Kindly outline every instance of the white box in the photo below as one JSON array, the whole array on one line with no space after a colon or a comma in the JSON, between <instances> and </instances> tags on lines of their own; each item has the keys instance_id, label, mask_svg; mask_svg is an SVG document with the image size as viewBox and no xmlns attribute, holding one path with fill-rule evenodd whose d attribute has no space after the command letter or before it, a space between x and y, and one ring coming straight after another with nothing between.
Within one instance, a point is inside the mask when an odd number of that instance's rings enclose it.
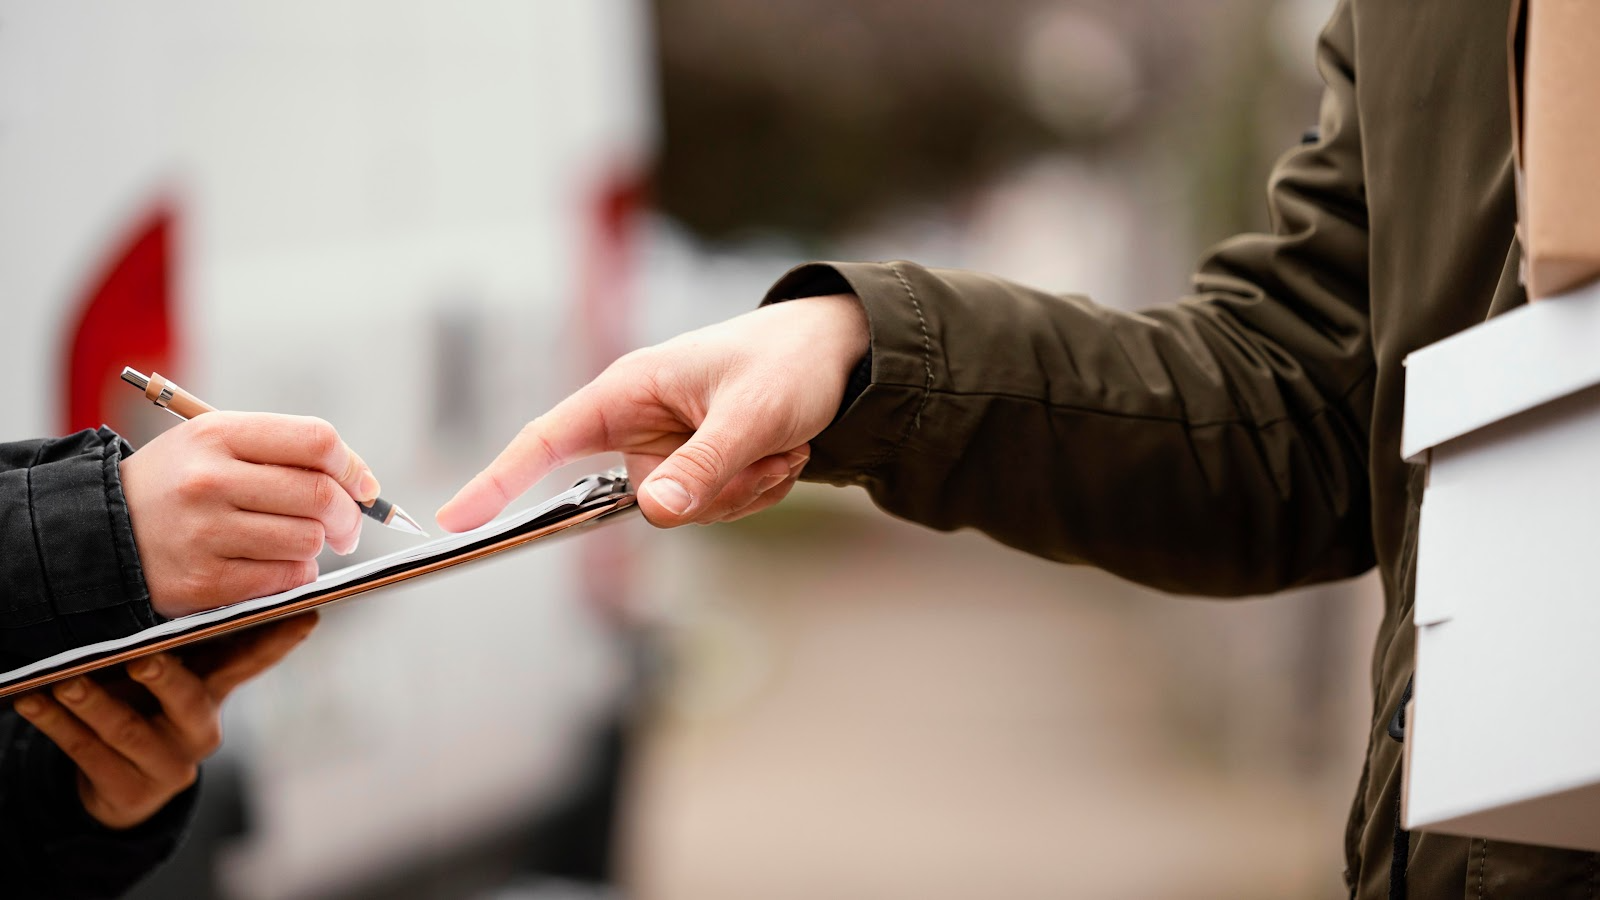
<instances>
[{"instance_id":1,"label":"white box","mask_svg":"<svg viewBox=\"0 0 1600 900\"><path fill-rule=\"evenodd\" d=\"M1402 452L1407 459L1430 465L1421 514L1416 581L1417 670L1406 738L1405 826L1410 829L1600 851L1600 288L1599 284L1523 307L1411 354L1408 360Z\"/></svg>"}]
</instances>

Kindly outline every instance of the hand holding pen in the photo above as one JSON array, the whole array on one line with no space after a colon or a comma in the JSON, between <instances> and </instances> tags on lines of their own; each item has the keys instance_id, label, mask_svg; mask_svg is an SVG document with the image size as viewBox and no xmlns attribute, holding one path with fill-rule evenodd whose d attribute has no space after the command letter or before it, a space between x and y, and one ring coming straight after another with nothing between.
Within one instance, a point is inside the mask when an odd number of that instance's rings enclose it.
<instances>
[{"instance_id":1,"label":"hand holding pen","mask_svg":"<svg viewBox=\"0 0 1600 900\"><path fill-rule=\"evenodd\" d=\"M154 384L159 404L192 421L162 434L120 463L121 482L143 573L154 607L163 616L174 617L295 587L316 578L316 557L325 542L340 554L352 551L358 542L362 513L420 535L421 529L401 510L378 499L379 484L366 464L346 446L332 426L316 418L260 413L218 412L157 376L147 379L129 369L124 378L148 390Z\"/></svg>"},{"instance_id":2,"label":"hand holding pen","mask_svg":"<svg viewBox=\"0 0 1600 900\"><path fill-rule=\"evenodd\" d=\"M361 475L365 480L353 487L350 492L361 508L362 513L386 526L408 534L426 536L425 531L399 507L377 496L378 484L370 469L361 458L341 442L347 457L348 472L342 473L346 478ZM125 367L121 375L122 380L142 390L148 399L182 419L189 420L205 413L215 413L216 409L157 373L147 376L129 367Z\"/></svg>"}]
</instances>

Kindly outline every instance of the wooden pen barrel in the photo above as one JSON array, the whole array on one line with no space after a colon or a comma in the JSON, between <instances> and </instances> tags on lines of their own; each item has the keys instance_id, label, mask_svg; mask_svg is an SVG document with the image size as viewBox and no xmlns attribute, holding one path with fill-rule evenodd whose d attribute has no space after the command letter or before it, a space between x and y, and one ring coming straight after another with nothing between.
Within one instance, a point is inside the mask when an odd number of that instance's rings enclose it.
<instances>
[{"instance_id":1,"label":"wooden pen barrel","mask_svg":"<svg viewBox=\"0 0 1600 900\"><path fill-rule=\"evenodd\" d=\"M164 378L160 373L152 372L145 388L145 396L158 405L168 409L186 419L191 419L201 414L216 411L215 407L210 406Z\"/></svg>"}]
</instances>

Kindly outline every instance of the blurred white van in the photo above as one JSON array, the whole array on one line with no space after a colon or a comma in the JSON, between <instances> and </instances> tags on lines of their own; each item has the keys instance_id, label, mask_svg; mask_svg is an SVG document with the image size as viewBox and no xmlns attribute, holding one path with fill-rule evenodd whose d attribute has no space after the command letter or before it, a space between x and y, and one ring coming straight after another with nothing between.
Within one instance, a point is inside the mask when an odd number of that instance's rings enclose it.
<instances>
[{"instance_id":1,"label":"blurred white van","mask_svg":"<svg viewBox=\"0 0 1600 900\"><path fill-rule=\"evenodd\" d=\"M335 423L380 475L386 494L423 520L531 417L630 344L628 220L655 134L645 5L637 0L450 2L443 0L53 0L47 4L0 0L0 305L11 389L0 411L0 437L17 439L107 422L138 443L172 423L115 378L123 364L163 371L219 407L317 414ZM576 542L530 551L331 610L311 643L233 708L227 749L242 756L259 827L229 865L239 896L301 896L335 889L526 815L559 785L584 726L619 680L618 650L583 598L599 588L585 579L586 561L616 554ZM358 559L394 549L408 539L369 526Z\"/></svg>"}]
</instances>

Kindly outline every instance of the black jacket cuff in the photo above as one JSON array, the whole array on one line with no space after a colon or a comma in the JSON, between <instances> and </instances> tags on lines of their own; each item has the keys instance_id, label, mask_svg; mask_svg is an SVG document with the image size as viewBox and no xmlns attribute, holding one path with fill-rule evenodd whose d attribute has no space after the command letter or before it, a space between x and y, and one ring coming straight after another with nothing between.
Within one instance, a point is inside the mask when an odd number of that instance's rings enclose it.
<instances>
[{"instance_id":1,"label":"black jacket cuff","mask_svg":"<svg viewBox=\"0 0 1600 900\"><path fill-rule=\"evenodd\" d=\"M120 481L120 461L131 449L107 428L98 433L104 443L91 452L33 466L30 472L29 501L39 541L37 547L54 609L59 616L69 616L127 604L148 614L147 595L134 544L131 522Z\"/></svg>"},{"instance_id":2,"label":"black jacket cuff","mask_svg":"<svg viewBox=\"0 0 1600 900\"><path fill-rule=\"evenodd\" d=\"M0 537L9 551L0 562L0 669L10 669L69 648L126 635L156 624L135 545L130 517L120 480L120 462L133 449L108 428L53 440L5 446L29 450L24 464L0 473Z\"/></svg>"}]
</instances>

